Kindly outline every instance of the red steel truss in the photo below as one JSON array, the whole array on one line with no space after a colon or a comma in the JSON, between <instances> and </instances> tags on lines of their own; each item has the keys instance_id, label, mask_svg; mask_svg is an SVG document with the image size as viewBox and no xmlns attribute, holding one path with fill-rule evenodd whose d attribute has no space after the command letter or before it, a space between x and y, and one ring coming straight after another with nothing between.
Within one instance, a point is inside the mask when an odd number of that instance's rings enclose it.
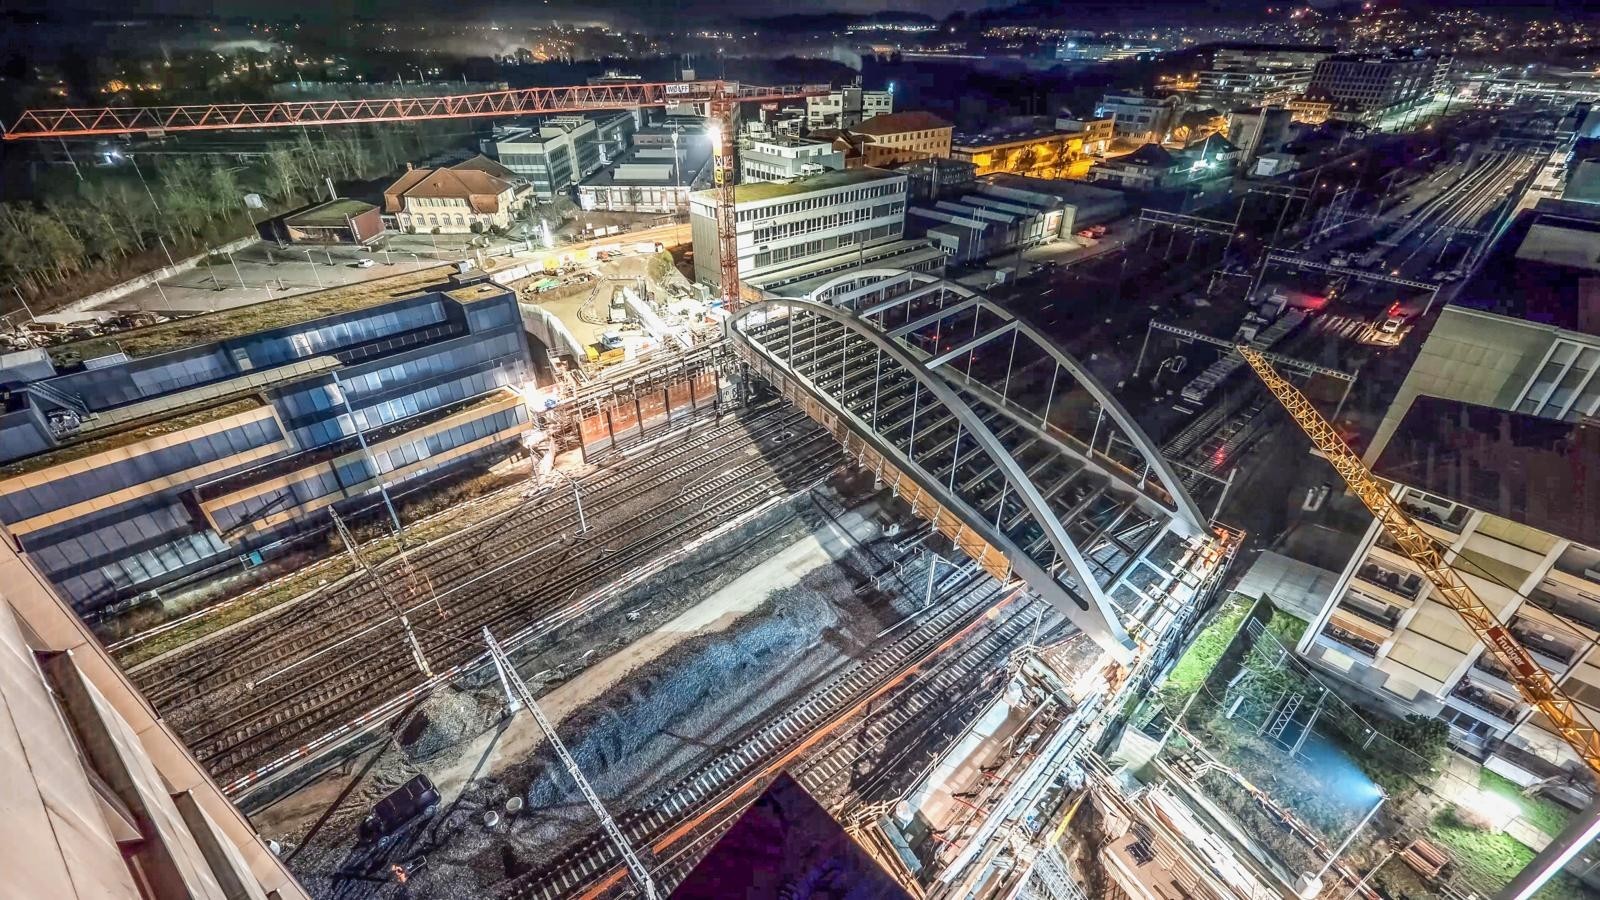
<instances>
[{"instance_id":1,"label":"red steel truss","mask_svg":"<svg viewBox=\"0 0 1600 900\"><path fill-rule=\"evenodd\" d=\"M139 107L42 109L25 111L4 135L5 140L78 137L136 133L158 135L169 132L230 130L581 112L709 101L723 97L739 102L767 102L827 94L829 85L752 86L724 80L613 85L542 87L420 98L389 98Z\"/></svg>"}]
</instances>

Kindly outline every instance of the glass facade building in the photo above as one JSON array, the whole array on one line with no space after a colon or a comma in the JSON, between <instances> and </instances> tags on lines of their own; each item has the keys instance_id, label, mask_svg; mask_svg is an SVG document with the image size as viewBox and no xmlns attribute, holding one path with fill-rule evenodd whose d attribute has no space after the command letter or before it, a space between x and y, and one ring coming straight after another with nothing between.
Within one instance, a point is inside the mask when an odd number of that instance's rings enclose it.
<instances>
[{"instance_id":1,"label":"glass facade building","mask_svg":"<svg viewBox=\"0 0 1600 900\"><path fill-rule=\"evenodd\" d=\"M338 503L369 507L380 485L394 487L512 447L527 426L528 412L514 390L532 376L531 358L514 295L493 285L462 292L447 286L387 303L145 357L125 359L10 387L0 423L0 528L13 547L25 552L80 613L91 614L218 566L256 561L315 512Z\"/></svg>"}]
</instances>

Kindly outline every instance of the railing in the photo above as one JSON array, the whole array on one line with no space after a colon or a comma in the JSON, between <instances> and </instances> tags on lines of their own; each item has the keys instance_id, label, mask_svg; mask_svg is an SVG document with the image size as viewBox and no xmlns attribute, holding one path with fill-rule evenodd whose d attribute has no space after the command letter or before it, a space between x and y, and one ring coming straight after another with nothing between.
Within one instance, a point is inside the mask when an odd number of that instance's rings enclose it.
<instances>
[{"instance_id":1,"label":"railing","mask_svg":"<svg viewBox=\"0 0 1600 900\"><path fill-rule=\"evenodd\" d=\"M1338 608L1355 616L1383 627L1392 631L1397 626L1398 616L1389 617L1366 609L1355 603L1349 602L1345 599L1339 603Z\"/></svg>"},{"instance_id":2,"label":"railing","mask_svg":"<svg viewBox=\"0 0 1600 900\"><path fill-rule=\"evenodd\" d=\"M1402 575L1368 562L1358 572L1356 577L1410 600L1416 600L1421 591L1422 580L1419 576L1412 574Z\"/></svg>"},{"instance_id":3,"label":"railing","mask_svg":"<svg viewBox=\"0 0 1600 900\"><path fill-rule=\"evenodd\" d=\"M1469 679L1464 678L1449 692L1451 696L1475 708L1487 712L1504 722L1515 722L1518 716L1517 708L1495 703L1492 698L1492 694L1472 684Z\"/></svg>"}]
</instances>

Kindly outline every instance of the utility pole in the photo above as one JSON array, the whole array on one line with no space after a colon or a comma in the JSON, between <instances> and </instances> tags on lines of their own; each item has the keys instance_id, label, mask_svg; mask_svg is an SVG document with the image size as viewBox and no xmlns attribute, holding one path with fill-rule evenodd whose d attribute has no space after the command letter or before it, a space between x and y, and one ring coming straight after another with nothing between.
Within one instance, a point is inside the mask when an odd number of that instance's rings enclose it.
<instances>
[{"instance_id":1,"label":"utility pole","mask_svg":"<svg viewBox=\"0 0 1600 900\"><path fill-rule=\"evenodd\" d=\"M494 638L486 625L483 629L483 637L508 697L508 703L513 714L519 707L525 707L533 716L565 768L600 821L603 829L622 856L630 874L643 892L645 900L655 900L657 893L653 879L631 844L610 815L555 730L554 724L547 718L537 704L531 692Z\"/></svg>"},{"instance_id":2,"label":"utility pole","mask_svg":"<svg viewBox=\"0 0 1600 900\"><path fill-rule=\"evenodd\" d=\"M384 602L399 619L413 656L414 661L425 677L432 678L433 674L407 616L390 591L388 584L375 573L359 549L337 511L330 509L330 514L338 534L352 560L373 582Z\"/></svg>"}]
</instances>

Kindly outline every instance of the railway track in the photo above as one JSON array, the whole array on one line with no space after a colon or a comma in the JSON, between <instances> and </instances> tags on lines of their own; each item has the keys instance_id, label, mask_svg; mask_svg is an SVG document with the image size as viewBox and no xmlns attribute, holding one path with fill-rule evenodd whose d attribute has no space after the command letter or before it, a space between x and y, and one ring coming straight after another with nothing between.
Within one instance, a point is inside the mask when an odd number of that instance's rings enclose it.
<instances>
[{"instance_id":1,"label":"railway track","mask_svg":"<svg viewBox=\"0 0 1600 900\"><path fill-rule=\"evenodd\" d=\"M756 787L832 729L858 715L864 706L919 669L928 668L923 680L942 686L972 677L1021 640L1034 620L1031 612L1018 611L1029 604L1014 603L993 580L981 575L970 577L943 598L915 626L842 671L805 696L786 704L782 713L751 729L743 738L676 782L653 793L642 805L618 817L619 825L635 846L654 848L663 871L676 871L679 879L693 864L662 854L666 849L705 835L728 823L754 796ZM582 894L589 895L622 877L619 854L603 836L595 835L564 851L553 864L508 883L499 894L509 900L549 900ZM942 657L942 653L966 639L961 652ZM993 610L995 620L985 629L984 616ZM698 827L706 819L718 820L708 830Z\"/></svg>"},{"instance_id":2,"label":"railway track","mask_svg":"<svg viewBox=\"0 0 1600 900\"><path fill-rule=\"evenodd\" d=\"M482 626L504 634L535 622L564 623L560 613L608 575L640 564L800 483L809 483L835 467L841 457L830 438L794 411L778 407L751 421L724 425L700 436L698 454L661 453L583 481L584 507L592 529L581 542L569 538L578 520L568 492L553 495L554 506L525 504L481 532L481 539L431 546L412 556L412 565L433 579L437 600L415 597L408 612L433 671L443 671L475 656ZM405 649L398 623L365 580L313 599L291 615L275 616L258 629L249 629L142 673L142 685L203 763L222 781L248 771L426 680Z\"/></svg>"}]
</instances>

